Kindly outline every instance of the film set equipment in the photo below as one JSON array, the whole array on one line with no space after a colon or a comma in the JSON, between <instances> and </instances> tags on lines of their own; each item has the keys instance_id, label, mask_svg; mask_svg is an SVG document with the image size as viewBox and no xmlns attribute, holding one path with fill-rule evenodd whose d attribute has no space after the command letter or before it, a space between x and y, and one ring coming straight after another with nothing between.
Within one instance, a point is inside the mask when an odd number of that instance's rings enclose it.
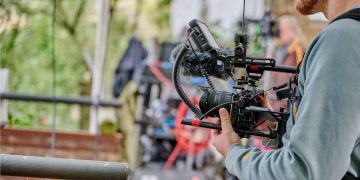
<instances>
[{"instance_id":1,"label":"film set equipment","mask_svg":"<svg viewBox=\"0 0 360 180\"><path fill-rule=\"evenodd\" d=\"M229 49L220 48L206 24L198 20L194 19L189 23L190 27L188 30L188 39L187 43L174 51L173 55L175 63L173 71L173 79L176 91L184 102L194 113L199 119L183 119L182 124L194 126L221 130L221 126L202 120L207 117L219 117L218 113L219 109L223 107L227 109L229 113L233 129L241 138L247 138L251 135L266 137L273 139L278 138L281 142L281 137L285 132L285 126L289 113L283 108L278 112L272 111L266 108L262 107L262 102L260 96L264 96L264 90L258 88L257 85L262 76L264 71L270 71L286 73L296 73L298 69L284 66L276 66L275 59L250 57L246 55L248 39L247 34L236 35L235 40L235 49ZM190 101L181 86L179 76L181 66L183 69L183 74L197 76L201 76L205 78L210 87L199 87L204 93L200 99L199 105L200 109ZM211 75L218 78L225 79L229 77L236 83L235 89L237 89L238 93L216 90L209 76ZM268 131L262 131L256 130L256 127L263 123L265 119L275 122L276 126ZM246 71L246 75L236 79L234 72L235 68L244 68ZM290 86L291 81L288 82L272 89L277 90ZM283 146L280 141L279 146Z\"/></svg>"}]
</instances>

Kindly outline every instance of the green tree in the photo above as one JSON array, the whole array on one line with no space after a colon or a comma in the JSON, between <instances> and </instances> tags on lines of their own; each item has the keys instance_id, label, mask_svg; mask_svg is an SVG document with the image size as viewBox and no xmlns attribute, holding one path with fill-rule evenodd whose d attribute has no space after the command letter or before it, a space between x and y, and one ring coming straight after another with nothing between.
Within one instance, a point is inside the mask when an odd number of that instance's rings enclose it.
<instances>
[{"instance_id":1,"label":"green tree","mask_svg":"<svg viewBox=\"0 0 360 180\"><path fill-rule=\"evenodd\" d=\"M1 38L0 55L0 67L10 69L9 91L15 93L39 94L52 96L53 71L52 66L52 38L53 0L34 0L30 1L14 0L0 0L0 32ZM84 49L91 57L94 50L94 45L96 25L96 0L57 0L56 8L55 37L56 59L56 96L82 96L90 94L91 74L85 60ZM147 46L152 39L169 40L170 36L169 15L170 0L110 0L110 15L111 13L107 58L105 63L104 86L105 98L111 98L111 90L115 68L119 58L123 53L131 36L135 35L142 39ZM11 102L9 106L12 119L23 120L30 123L36 127L42 127L47 128L51 121L52 108L49 104L33 103ZM57 105L57 123L59 129L77 129L80 125L70 120L70 107L66 105ZM87 119L86 115L88 110L84 109L81 114ZM86 127L86 123L82 126Z\"/></svg>"}]
</instances>

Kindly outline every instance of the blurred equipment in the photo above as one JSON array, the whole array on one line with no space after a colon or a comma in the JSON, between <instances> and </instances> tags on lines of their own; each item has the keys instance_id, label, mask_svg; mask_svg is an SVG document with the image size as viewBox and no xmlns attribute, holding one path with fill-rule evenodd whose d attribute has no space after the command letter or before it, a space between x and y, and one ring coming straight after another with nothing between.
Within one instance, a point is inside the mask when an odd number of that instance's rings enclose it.
<instances>
[{"instance_id":1,"label":"blurred equipment","mask_svg":"<svg viewBox=\"0 0 360 180\"><path fill-rule=\"evenodd\" d=\"M292 15L283 15L278 18L279 30L279 41L278 46L276 49L276 53L274 53L276 61L276 64L288 66L293 67L297 67L302 60L305 50L305 48L301 40L302 31L296 16ZM264 88L267 89L287 81L291 75L285 74L270 72L264 76ZM270 92L268 96L270 104L274 110L278 111L282 107L287 107L287 100L278 101L276 97L276 93Z\"/></svg>"},{"instance_id":2,"label":"blurred equipment","mask_svg":"<svg viewBox=\"0 0 360 180\"><path fill-rule=\"evenodd\" d=\"M121 157L122 157L122 161L127 162L129 161L130 156L132 152L131 146L132 138L132 134L134 130L134 123L136 118L135 117L136 112L138 88L138 84L132 81L129 81L125 86L120 96L120 101L122 102L122 106L117 112L118 125L118 129L123 135L123 149Z\"/></svg>"},{"instance_id":3,"label":"blurred equipment","mask_svg":"<svg viewBox=\"0 0 360 180\"><path fill-rule=\"evenodd\" d=\"M187 179L192 178L201 179L205 179L205 173L194 171L206 167L209 157L207 149L209 144L210 136L210 130L206 129L199 129L181 125L182 118L193 118L194 116L188 109L177 95L174 89L171 79L173 64L169 61L171 52L176 45L171 43L159 43L155 42L146 63L142 64L141 77L135 78L139 85L137 98L136 119L136 127L134 130L137 134L132 136L134 157L131 164L139 162L141 167L135 171L133 179L142 179L146 178L161 179ZM187 81L189 86L193 86L194 82L198 82L202 83L205 81L193 80ZM135 160L137 154L140 154L141 159Z\"/></svg>"},{"instance_id":4,"label":"blurred equipment","mask_svg":"<svg viewBox=\"0 0 360 180\"><path fill-rule=\"evenodd\" d=\"M135 119L136 121L137 101L139 83L136 79L138 75L143 71L143 66L145 59L148 55L147 50L143 46L142 42L136 37L132 37L128 42L128 46L116 69L113 87L113 97L120 97L120 101L124 104L117 112L118 125L118 129L123 135L123 145L124 149L122 152L122 160L126 162L130 161L131 157L130 157L133 152L132 143L133 134L135 129L134 125Z\"/></svg>"},{"instance_id":5,"label":"blurred equipment","mask_svg":"<svg viewBox=\"0 0 360 180\"><path fill-rule=\"evenodd\" d=\"M181 121L185 118L189 118L188 111L186 104L182 102L178 107L175 119L175 131L177 143L174 149L164 165L164 170L169 170L173 164L178 155L183 151L187 156L187 169L191 169L191 167L196 155L198 155L206 150L209 146L210 138L211 138L211 134L209 130L203 130L199 129L187 128L181 125ZM196 99L195 97L190 99ZM200 168L199 166L195 168ZM194 116L192 113L192 117Z\"/></svg>"},{"instance_id":6,"label":"blurred equipment","mask_svg":"<svg viewBox=\"0 0 360 180\"><path fill-rule=\"evenodd\" d=\"M169 61L170 59L171 54L173 50L176 46L176 44L167 42L163 42L162 44L161 42L160 49L159 60L162 61Z\"/></svg>"},{"instance_id":7,"label":"blurred equipment","mask_svg":"<svg viewBox=\"0 0 360 180\"><path fill-rule=\"evenodd\" d=\"M114 82L113 89L113 96L118 98L127 83L128 82L133 79L132 78L136 68L140 66L142 60L146 58L148 54L146 50L143 46L141 41L137 38L136 37L132 37L129 41L128 46L123 56L120 60L118 65L116 69Z\"/></svg>"},{"instance_id":8,"label":"blurred equipment","mask_svg":"<svg viewBox=\"0 0 360 180\"><path fill-rule=\"evenodd\" d=\"M147 167L148 164L161 162L166 160L175 144L175 138L173 133L174 125L174 110L181 100L171 97L172 92L173 92L171 88L172 84L170 79L172 66L168 60L172 49L176 45L171 43L159 43L155 40L149 56L137 69L138 69L134 75L134 81L138 86L136 96L136 105L131 112L135 115L134 119L135 125L130 132L131 136L129 136L131 150L129 151L130 159L130 163L132 167L137 167L139 163L143 167ZM139 154L141 158L138 159Z\"/></svg>"}]
</instances>

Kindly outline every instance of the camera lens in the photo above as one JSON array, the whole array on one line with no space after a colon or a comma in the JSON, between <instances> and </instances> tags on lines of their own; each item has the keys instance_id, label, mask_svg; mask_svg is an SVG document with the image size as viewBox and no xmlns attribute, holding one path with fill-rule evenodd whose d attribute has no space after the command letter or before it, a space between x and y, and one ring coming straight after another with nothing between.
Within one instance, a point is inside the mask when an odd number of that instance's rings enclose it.
<instances>
[{"instance_id":1,"label":"camera lens","mask_svg":"<svg viewBox=\"0 0 360 180\"><path fill-rule=\"evenodd\" d=\"M211 109L221 104L231 102L234 94L229 92L224 91L220 91L213 90L209 91L205 91L203 95L200 100L199 106L202 113L205 113ZM213 117L219 117L219 116L218 112L221 107L220 107L208 114L208 116ZM225 108L230 112L230 108L231 106L230 104L228 105L222 106Z\"/></svg>"}]
</instances>

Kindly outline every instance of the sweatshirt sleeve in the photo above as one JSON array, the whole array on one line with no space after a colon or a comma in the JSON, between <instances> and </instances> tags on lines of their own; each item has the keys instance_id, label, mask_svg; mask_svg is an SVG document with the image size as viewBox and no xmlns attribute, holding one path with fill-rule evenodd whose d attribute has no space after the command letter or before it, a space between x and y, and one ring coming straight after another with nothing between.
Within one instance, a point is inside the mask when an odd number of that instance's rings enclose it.
<instances>
[{"instance_id":1,"label":"sweatshirt sleeve","mask_svg":"<svg viewBox=\"0 0 360 180\"><path fill-rule=\"evenodd\" d=\"M339 180L344 176L350 165L352 152L360 133L360 45L360 22L348 19L335 22L327 27L318 37L311 46L306 56L301 71L299 79L301 86L303 98L298 110L298 116L295 124L290 134L286 145L282 148L278 150L268 151L262 152L255 148L246 148L237 144L230 147L226 159L225 164L230 173L235 175L242 180L263 180L287 180L296 179L319 180L325 179L330 180Z\"/></svg>"}]
</instances>

